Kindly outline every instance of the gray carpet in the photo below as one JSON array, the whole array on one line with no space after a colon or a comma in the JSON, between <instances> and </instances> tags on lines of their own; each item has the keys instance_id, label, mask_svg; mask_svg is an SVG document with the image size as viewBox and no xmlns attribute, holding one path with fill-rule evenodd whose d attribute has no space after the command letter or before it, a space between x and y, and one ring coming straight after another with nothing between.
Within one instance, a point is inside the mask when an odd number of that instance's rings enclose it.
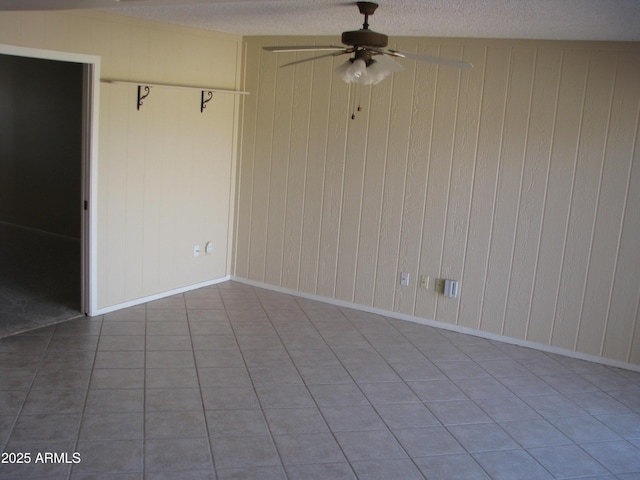
<instances>
[{"instance_id":1,"label":"gray carpet","mask_svg":"<svg viewBox=\"0 0 640 480\"><path fill-rule=\"evenodd\" d=\"M14 226L0 222L0 337L23 332L80 316L80 241L78 240Z\"/></svg>"}]
</instances>

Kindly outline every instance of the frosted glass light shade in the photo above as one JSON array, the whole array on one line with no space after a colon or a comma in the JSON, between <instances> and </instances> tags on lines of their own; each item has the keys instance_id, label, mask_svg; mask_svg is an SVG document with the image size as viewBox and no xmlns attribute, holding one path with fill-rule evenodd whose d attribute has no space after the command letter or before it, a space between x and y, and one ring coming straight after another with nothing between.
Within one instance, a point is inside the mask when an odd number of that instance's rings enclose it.
<instances>
[{"instance_id":1,"label":"frosted glass light shade","mask_svg":"<svg viewBox=\"0 0 640 480\"><path fill-rule=\"evenodd\" d=\"M347 83L355 83L365 85L373 85L381 82L392 73L404 70L403 66L384 55L379 55L367 66L364 60L360 59L353 60L348 60L336 69L336 73L341 79Z\"/></svg>"}]
</instances>

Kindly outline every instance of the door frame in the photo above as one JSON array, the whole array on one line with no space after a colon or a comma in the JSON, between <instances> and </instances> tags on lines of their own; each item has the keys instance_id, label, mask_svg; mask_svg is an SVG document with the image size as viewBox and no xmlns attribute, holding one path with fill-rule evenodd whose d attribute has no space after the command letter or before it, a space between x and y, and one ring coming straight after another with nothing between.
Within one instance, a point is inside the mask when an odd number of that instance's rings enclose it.
<instances>
[{"instance_id":1,"label":"door frame","mask_svg":"<svg viewBox=\"0 0 640 480\"><path fill-rule=\"evenodd\" d=\"M99 97L100 87L100 56L24 47L12 45L0 44L0 54L77 63L83 64L83 102L82 125L81 168L81 203L79 207L81 214L81 312L92 317L97 310L97 183Z\"/></svg>"}]
</instances>

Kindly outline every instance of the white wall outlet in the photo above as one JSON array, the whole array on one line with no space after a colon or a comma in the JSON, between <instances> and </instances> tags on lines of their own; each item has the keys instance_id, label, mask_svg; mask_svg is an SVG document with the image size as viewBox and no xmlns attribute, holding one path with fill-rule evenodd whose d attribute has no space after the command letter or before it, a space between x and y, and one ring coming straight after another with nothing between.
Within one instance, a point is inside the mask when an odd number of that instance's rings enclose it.
<instances>
[{"instance_id":1,"label":"white wall outlet","mask_svg":"<svg viewBox=\"0 0 640 480\"><path fill-rule=\"evenodd\" d=\"M200 247L197 243L193 248L193 257L199 257L200 253Z\"/></svg>"},{"instance_id":2,"label":"white wall outlet","mask_svg":"<svg viewBox=\"0 0 640 480\"><path fill-rule=\"evenodd\" d=\"M400 284L403 286L409 286L409 278L410 276L408 272L401 272Z\"/></svg>"}]
</instances>

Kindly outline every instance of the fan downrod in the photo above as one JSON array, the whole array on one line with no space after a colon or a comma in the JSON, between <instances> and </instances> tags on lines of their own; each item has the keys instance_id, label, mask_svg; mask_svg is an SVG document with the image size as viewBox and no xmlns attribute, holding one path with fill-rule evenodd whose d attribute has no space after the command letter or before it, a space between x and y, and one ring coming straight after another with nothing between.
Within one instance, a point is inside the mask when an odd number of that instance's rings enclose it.
<instances>
[{"instance_id":1,"label":"fan downrod","mask_svg":"<svg viewBox=\"0 0 640 480\"><path fill-rule=\"evenodd\" d=\"M357 4L360 11L365 17L363 28L357 31L342 32L342 44L358 47L365 47L382 48L386 47L388 43L388 39L387 35L369 30L368 17L374 13L378 6L378 3L370 2L359 1Z\"/></svg>"},{"instance_id":2,"label":"fan downrod","mask_svg":"<svg viewBox=\"0 0 640 480\"><path fill-rule=\"evenodd\" d=\"M357 1L357 5L361 14L365 16L363 27L365 30L369 28L368 19L369 16L374 14L374 13L378 7L378 4L373 2Z\"/></svg>"}]
</instances>

